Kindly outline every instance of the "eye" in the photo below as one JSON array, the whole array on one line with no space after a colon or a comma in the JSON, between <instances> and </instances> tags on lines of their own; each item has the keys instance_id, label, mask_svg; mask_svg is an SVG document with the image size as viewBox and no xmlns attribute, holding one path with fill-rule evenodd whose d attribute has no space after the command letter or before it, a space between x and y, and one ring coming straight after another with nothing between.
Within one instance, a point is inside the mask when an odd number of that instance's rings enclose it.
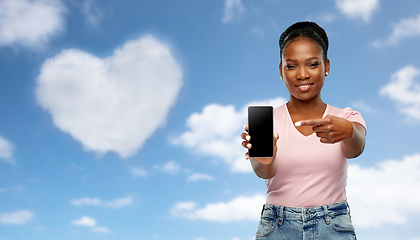
<instances>
[{"instance_id":1,"label":"eye","mask_svg":"<svg viewBox=\"0 0 420 240\"><path fill-rule=\"evenodd\" d=\"M288 65L290 64L286 65L286 69L295 69L295 66L293 65Z\"/></svg>"},{"instance_id":2,"label":"eye","mask_svg":"<svg viewBox=\"0 0 420 240\"><path fill-rule=\"evenodd\" d=\"M315 63L311 63L309 66L309 67L314 68L318 67L320 65L319 62L313 62Z\"/></svg>"}]
</instances>

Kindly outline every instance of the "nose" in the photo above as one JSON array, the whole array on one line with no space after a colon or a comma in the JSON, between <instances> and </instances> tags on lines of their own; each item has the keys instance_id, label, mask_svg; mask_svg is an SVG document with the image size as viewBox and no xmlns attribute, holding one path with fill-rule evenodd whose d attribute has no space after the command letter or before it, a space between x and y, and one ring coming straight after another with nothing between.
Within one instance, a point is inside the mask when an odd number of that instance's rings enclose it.
<instances>
[{"instance_id":1,"label":"nose","mask_svg":"<svg viewBox=\"0 0 420 240\"><path fill-rule=\"evenodd\" d=\"M310 75L307 69L303 67L299 67L301 68L298 68L298 71L296 76L297 78L297 80L302 80L309 79L310 77Z\"/></svg>"}]
</instances>

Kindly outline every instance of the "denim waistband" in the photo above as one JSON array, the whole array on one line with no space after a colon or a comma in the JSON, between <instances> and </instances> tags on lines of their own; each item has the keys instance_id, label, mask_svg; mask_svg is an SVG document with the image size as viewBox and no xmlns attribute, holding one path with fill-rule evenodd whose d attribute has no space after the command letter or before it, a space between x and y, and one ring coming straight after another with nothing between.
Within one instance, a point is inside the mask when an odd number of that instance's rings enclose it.
<instances>
[{"instance_id":1,"label":"denim waistband","mask_svg":"<svg viewBox=\"0 0 420 240\"><path fill-rule=\"evenodd\" d=\"M328 217L350 213L350 209L347 201L343 201L345 202L335 203L327 205L305 208L292 207L284 206L280 206L268 204L264 204L263 209L260 216L267 216L275 218L280 217L278 218L295 219L299 219L305 221L321 217L325 217L328 222L329 218Z\"/></svg>"}]
</instances>

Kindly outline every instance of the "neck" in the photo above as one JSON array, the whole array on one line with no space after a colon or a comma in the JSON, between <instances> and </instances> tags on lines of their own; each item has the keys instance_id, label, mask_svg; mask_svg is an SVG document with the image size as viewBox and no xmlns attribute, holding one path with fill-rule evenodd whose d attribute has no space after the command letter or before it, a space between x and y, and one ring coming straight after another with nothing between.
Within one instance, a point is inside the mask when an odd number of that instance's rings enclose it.
<instances>
[{"instance_id":1,"label":"neck","mask_svg":"<svg viewBox=\"0 0 420 240\"><path fill-rule=\"evenodd\" d=\"M292 96L291 96L289 101L287 104L289 111L302 113L303 114L310 114L319 112L323 112L325 109L326 105L319 96L310 100L304 101L297 99Z\"/></svg>"}]
</instances>

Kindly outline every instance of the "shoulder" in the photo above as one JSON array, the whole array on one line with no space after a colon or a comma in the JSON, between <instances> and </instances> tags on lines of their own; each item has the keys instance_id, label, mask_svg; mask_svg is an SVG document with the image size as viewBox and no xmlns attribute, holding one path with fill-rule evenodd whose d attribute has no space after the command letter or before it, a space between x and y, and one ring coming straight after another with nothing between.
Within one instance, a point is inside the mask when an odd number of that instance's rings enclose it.
<instances>
[{"instance_id":1,"label":"shoulder","mask_svg":"<svg viewBox=\"0 0 420 240\"><path fill-rule=\"evenodd\" d=\"M286 108L286 104L283 104L277 107L274 107L273 110L273 112L278 113L283 112Z\"/></svg>"},{"instance_id":2,"label":"shoulder","mask_svg":"<svg viewBox=\"0 0 420 240\"><path fill-rule=\"evenodd\" d=\"M360 112L354 110L349 107L344 108L342 109L338 108L328 105L328 115L332 115L337 116L343 118L352 122L357 122L361 124L366 128L366 124L365 121L360 113Z\"/></svg>"},{"instance_id":3,"label":"shoulder","mask_svg":"<svg viewBox=\"0 0 420 240\"><path fill-rule=\"evenodd\" d=\"M328 105L328 113L329 115L333 115L341 117L346 119L354 115L358 115L361 116L361 114L357 111L354 110L349 107L347 107L343 109L338 108Z\"/></svg>"},{"instance_id":4,"label":"shoulder","mask_svg":"<svg viewBox=\"0 0 420 240\"><path fill-rule=\"evenodd\" d=\"M277 107L273 108L273 114L276 118L277 115L277 117L284 116L287 111L287 109L286 104L283 104Z\"/></svg>"}]
</instances>

